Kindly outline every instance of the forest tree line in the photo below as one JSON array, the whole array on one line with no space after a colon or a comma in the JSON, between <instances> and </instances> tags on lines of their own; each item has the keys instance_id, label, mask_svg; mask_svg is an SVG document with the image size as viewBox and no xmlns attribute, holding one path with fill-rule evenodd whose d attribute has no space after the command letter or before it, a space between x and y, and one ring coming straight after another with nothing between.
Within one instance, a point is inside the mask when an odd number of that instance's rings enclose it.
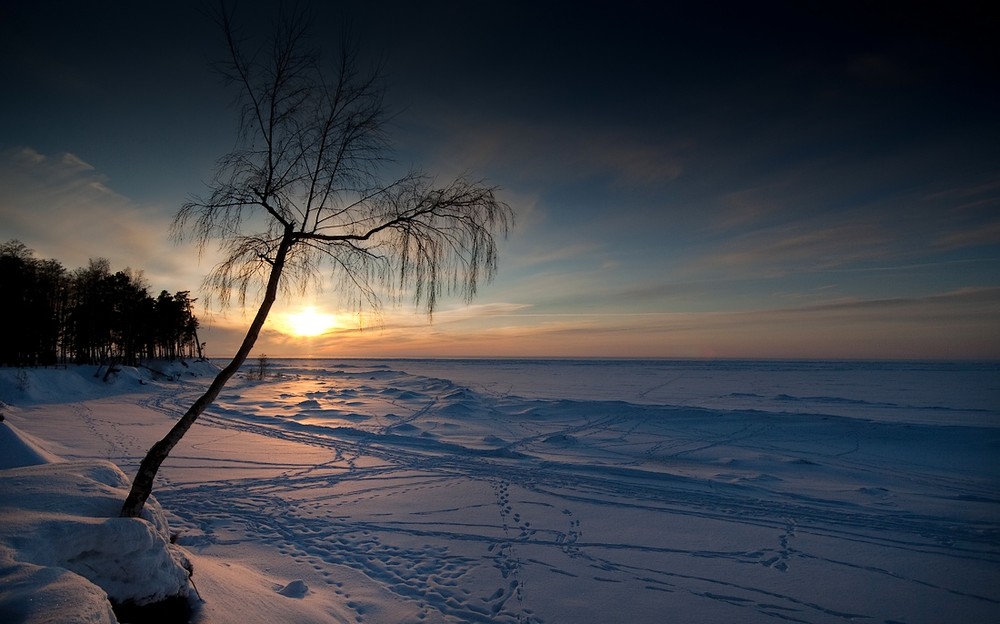
<instances>
[{"instance_id":1,"label":"forest tree line","mask_svg":"<svg viewBox=\"0 0 1000 624\"><path fill-rule=\"evenodd\" d=\"M142 273L128 269L111 273L109 261L103 258L92 259L87 267L69 271L56 260L34 258L34 252L17 239L0 244L0 297L6 318L4 335L0 342L0 365L24 367L73 363L138 365L142 360L202 357L202 346L197 337L198 322L193 313L194 301L187 290L171 294L164 290L156 297L151 296Z\"/></svg>"}]
</instances>

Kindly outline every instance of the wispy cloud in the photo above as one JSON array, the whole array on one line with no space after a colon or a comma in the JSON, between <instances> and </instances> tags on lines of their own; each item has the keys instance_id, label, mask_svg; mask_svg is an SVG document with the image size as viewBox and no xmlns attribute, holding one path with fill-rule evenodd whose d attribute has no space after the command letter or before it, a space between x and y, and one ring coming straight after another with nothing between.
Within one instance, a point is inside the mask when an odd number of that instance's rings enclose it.
<instances>
[{"instance_id":1,"label":"wispy cloud","mask_svg":"<svg viewBox=\"0 0 1000 624\"><path fill-rule=\"evenodd\" d=\"M889 236L876 225L861 223L846 223L826 228L813 224L794 223L755 231L727 241L723 249L719 249L705 260L708 264L748 273L779 275L802 271L810 271L837 267L860 261L884 257Z\"/></svg>"},{"instance_id":2,"label":"wispy cloud","mask_svg":"<svg viewBox=\"0 0 1000 624\"><path fill-rule=\"evenodd\" d=\"M937 217L933 222L935 229L934 236L929 237L935 247L947 250L975 246L1000 244L1000 177L973 177L964 184L953 185L923 193L918 200L925 213Z\"/></svg>"},{"instance_id":3,"label":"wispy cloud","mask_svg":"<svg viewBox=\"0 0 1000 624\"><path fill-rule=\"evenodd\" d=\"M936 243L938 247L949 249L985 245L1000 245L1000 221L971 226L965 229L953 231L939 238Z\"/></svg>"},{"instance_id":4,"label":"wispy cloud","mask_svg":"<svg viewBox=\"0 0 1000 624\"><path fill-rule=\"evenodd\" d=\"M583 258L591 257L605 246L594 241L579 241L581 242L570 243L550 248L537 248L526 254L511 259L508 261L517 266L536 266L546 264L569 261L579 261Z\"/></svg>"},{"instance_id":5,"label":"wispy cloud","mask_svg":"<svg viewBox=\"0 0 1000 624\"><path fill-rule=\"evenodd\" d=\"M925 193L921 200L928 202L944 202L954 210L961 210L971 207L976 208L985 203L991 203L995 205L1000 203L1000 177L991 176L986 179L962 185L953 186Z\"/></svg>"},{"instance_id":6,"label":"wispy cloud","mask_svg":"<svg viewBox=\"0 0 1000 624\"><path fill-rule=\"evenodd\" d=\"M72 153L64 153L60 159L60 164L69 170L84 171L93 171L95 168L91 165Z\"/></svg>"},{"instance_id":7,"label":"wispy cloud","mask_svg":"<svg viewBox=\"0 0 1000 624\"><path fill-rule=\"evenodd\" d=\"M452 320L430 324L415 317L401 317L379 328L341 330L306 342L272 334L262 337L261 349L271 354L302 353L303 348L316 356L461 356L496 355L677 357L717 356L721 357L988 358L1000 353L1000 338L995 331L995 312L1000 304L1000 288L961 289L922 297L881 298L833 300L812 305L694 313L545 313L523 304L489 304L463 314L456 310Z\"/></svg>"},{"instance_id":8,"label":"wispy cloud","mask_svg":"<svg viewBox=\"0 0 1000 624\"><path fill-rule=\"evenodd\" d=\"M462 306L457 306L444 310L437 314L437 318L449 321L460 321L472 318L494 317L516 315L532 308L532 304L508 302L492 302L490 303L473 304Z\"/></svg>"},{"instance_id":9,"label":"wispy cloud","mask_svg":"<svg viewBox=\"0 0 1000 624\"><path fill-rule=\"evenodd\" d=\"M618 184L630 186L658 186L677 178L684 172L683 154L687 144L682 140L665 143L607 128L594 127L582 131L579 127L551 123L537 124L521 121L496 119L490 124L473 125L463 118L438 119L430 123L445 130L442 135L451 139L439 146L438 161L453 161L479 171L504 170L515 172L518 179L551 182L585 179L598 176Z\"/></svg>"},{"instance_id":10,"label":"wispy cloud","mask_svg":"<svg viewBox=\"0 0 1000 624\"><path fill-rule=\"evenodd\" d=\"M46 158L44 155L29 147L26 147L18 149L12 150L5 155L14 165L20 164L27 165L40 165L45 162Z\"/></svg>"},{"instance_id":11,"label":"wispy cloud","mask_svg":"<svg viewBox=\"0 0 1000 624\"><path fill-rule=\"evenodd\" d=\"M172 214L156 207L141 206L113 190L106 176L76 154L45 155L29 147L0 152L0 229L6 237L20 239L40 257L56 259L69 269L86 265L91 258L106 257L116 269L128 266L144 271L153 288L196 291L202 280L189 249L176 247L169 241L168 226Z\"/></svg>"}]
</instances>

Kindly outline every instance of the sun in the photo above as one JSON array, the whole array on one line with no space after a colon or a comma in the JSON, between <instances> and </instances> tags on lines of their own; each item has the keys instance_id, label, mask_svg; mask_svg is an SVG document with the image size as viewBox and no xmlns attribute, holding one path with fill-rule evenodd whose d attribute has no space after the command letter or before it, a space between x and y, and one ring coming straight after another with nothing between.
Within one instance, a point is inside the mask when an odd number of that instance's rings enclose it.
<instances>
[{"instance_id":1,"label":"sun","mask_svg":"<svg viewBox=\"0 0 1000 624\"><path fill-rule=\"evenodd\" d=\"M336 317L332 314L322 312L311 306L303 308L301 312L290 314L286 316L286 324L291 334L296 336L303 337L318 336L332 329L336 324Z\"/></svg>"}]
</instances>

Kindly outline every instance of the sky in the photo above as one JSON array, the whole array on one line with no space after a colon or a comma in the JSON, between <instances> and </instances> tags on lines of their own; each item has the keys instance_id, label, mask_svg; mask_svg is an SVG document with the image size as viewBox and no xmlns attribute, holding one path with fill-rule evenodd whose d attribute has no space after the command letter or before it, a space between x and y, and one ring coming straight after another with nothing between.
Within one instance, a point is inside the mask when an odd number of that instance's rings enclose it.
<instances>
[{"instance_id":1,"label":"sky","mask_svg":"<svg viewBox=\"0 0 1000 624\"><path fill-rule=\"evenodd\" d=\"M347 27L360 43L365 62L382 66L398 167L416 166L445 179L465 172L496 185L517 214L517 224L500 246L500 272L472 303L446 300L432 319L406 303L360 319L345 311L343 294L327 289L281 300L254 351L272 356L345 357L648 357L928 359L1000 359L1000 50L991 39L1000 26L981 3L951 3L921 10L908 3L654 2L316 3L312 22L319 41L334 44ZM169 223L182 202L204 191L217 159L233 148L236 126L234 95L212 68L226 53L222 36L199 2L136 4L3 1L0 13L0 239L20 239L40 257L57 259L71 270L101 256L115 269L141 269L153 292L189 290L203 302L201 281L213 266L213 255L170 240ZM241 309L198 308L209 356L231 356L250 319ZM235 6L249 33L267 29L274 3L243 1ZM308 308L334 324L317 336L295 336L288 321Z\"/></svg>"}]
</instances>

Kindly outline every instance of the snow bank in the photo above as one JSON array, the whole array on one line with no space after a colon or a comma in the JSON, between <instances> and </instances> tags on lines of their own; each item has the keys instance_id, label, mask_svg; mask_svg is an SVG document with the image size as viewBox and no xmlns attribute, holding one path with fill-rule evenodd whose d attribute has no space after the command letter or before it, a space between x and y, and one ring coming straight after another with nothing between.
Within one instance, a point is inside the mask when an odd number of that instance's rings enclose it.
<instances>
[{"instance_id":1,"label":"snow bank","mask_svg":"<svg viewBox=\"0 0 1000 624\"><path fill-rule=\"evenodd\" d=\"M218 370L217 365L205 360L190 361L184 360L150 362L140 367L117 366L111 374L107 375L107 367L82 365L63 368L37 368L5 369L0 372L0 400L20 405L31 403L60 403L70 400L94 399L135 391L137 387L152 382L175 381L191 377L214 377Z\"/></svg>"},{"instance_id":2,"label":"snow bank","mask_svg":"<svg viewBox=\"0 0 1000 624\"><path fill-rule=\"evenodd\" d=\"M118 518L118 512L130 486L127 478L118 467L108 461L52 462L55 458L7 423L0 424L0 507L0 575L5 578L0 598L0 621L104 623L116 621L110 603L143 605L189 594L190 565L184 551L170 543L168 527L160 507L151 497L143 518Z\"/></svg>"},{"instance_id":3,"label":"snow bank","mask_svg":"<svg viewBox=\"0 0 1000 624\"><path fill-rule=\"evenodd\" d=\"M0 620L5 622L79 624L113 624L117 622L107 595L102 589L81 576L61 568L41 566L15 561L11 551L0 548L0 573L5 578L0 597Z\"/></svg>"},{"instance_id":4,"label":"snow bank","mask_svg":"<svg viewBox=\"0 0 1000 624\"><path fill-rule=\"evenodd\" d=\"M43 449L40 443L29 435L19 430L9 423L0 423L0 465L0 470L11 468L63 461L60 458ZM7 406L0 402L0 412L10 410Z\"/></svg>"}]
</instances>

